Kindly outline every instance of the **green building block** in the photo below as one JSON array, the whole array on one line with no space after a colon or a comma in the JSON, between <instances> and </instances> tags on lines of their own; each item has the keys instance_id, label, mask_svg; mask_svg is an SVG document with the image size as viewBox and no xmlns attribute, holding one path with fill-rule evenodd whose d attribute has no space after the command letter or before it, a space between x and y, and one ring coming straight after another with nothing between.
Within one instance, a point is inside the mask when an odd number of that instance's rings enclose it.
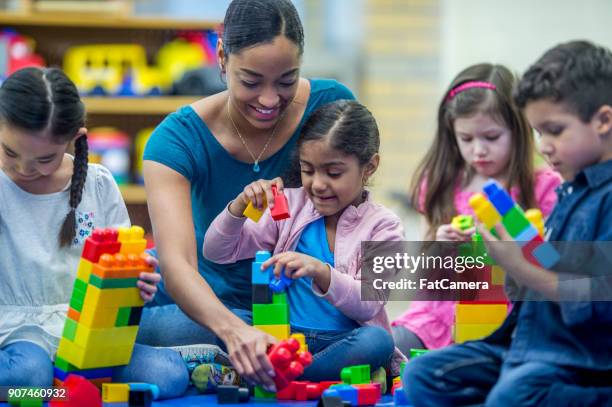
<instances>
[{"instance_id":1,"label":"green building block","mask_svg":"<svg viewBox=\"0 0 612 407\"><path fill-rule=\"evenodd\" d=\"M350 385L355 384L366 384L371 382L370 369L370 365L356 365L352 366L346 367L341 370L341 378L342 382Z\"/></svg>"},{"instance_id":2,"label":"green building block","mask_svg":"<svg viewBox=\"0 0 612 407\"><path fill-rule=\"evenodd\" d=\"M131 311L131 307L120 307L118 310L117 314L117 318L115 324L116 327L119 327L128 326Z\"/></svg>"},{"instance_id":3,"label":"green building block","mask_svg":"<svg viewBox=\"0 0 612 407\"><path fill-rule=\"evenodd\" d=\"M278 294L274 293L272 296L272 300L273 304L287 304L287 293L285 292L283 292Z\"/></svg>"},{"instance_id":4,"label":"green building block","mask_svg":"<svg viewBox=\"0 0 612 407\"><path fill-rule=\"evenodd\" d=\"M516 205L508 211L504 216L502 220L503 225L511 236L515 238L529 226L531 226L530 222L526 219L524 212Z\"/></svg>"},{"instance_id":5,"label":"green building block","mask_svg":"<svg viewBox=\"0 0 612 407\"><path fill-rule=\"evenodd\" d=\"M108 279L103 279L98 276L94 274L90 274L90 284L97 287L102 289L111 288L130 288L135 287L138 280L137 278L130 278Z\"/></svg>"},{"instance_id":6,"label":"green building block","mask_svg":"<svg viewBox=\"0 0 612 407\"><path fill-rule=\"evenodd\" d=\"M427 349L410 349L410 359L423 355L429 352L429 350Z\"/></svg>"},{"instance_id":7,"label":"green building block","mask_svg":"<svg viewBox=\"0 0 612 407\"><path fill-rule=\"evenodd\" d=\"M285 325L289 324L289 309L288 304L253 304L253 325Z\"/></svg>"},{"instance_id":8,"label":"green building block","mask_svg":"<svg viewBox=\"0 0 612 407\"><path fill-rule=\"evenodd\" d=\"M406 361L402 361L400 364L400 376L403 376L403 372L406 364Z\"/></svg>"},{"instance_id":9,"label":"green building block","mask_svg":"<svg viewBox=\"0 0 612 407\"><path fill-rule=\"evenodd\" d=\"M76 335L78 324L78 323L70 318L66 318L64 327L62 335L65 338L73 342Z\"/></svg>"},{"instance_id":10,"label":"green building block","mask_svg":"<svg viewBox=\"0 0 612 407\"><path fill-rule=\"evenodd\" d=\"M70 372L74 371L79 370L77 367L71 364L60 357L56 356L54 363L55 366L59 369L65 372Z\"/></svg>"},{"instance_id":11,"label":"green building block","mask_svg":"<svg viewBox=\"0 0 612 407\"><path fill-rule=\"evenodd\" d=\"M276 398L276 394L272 392L269 392L265 390L259 386L254 387L254 396L255 398L268 399L274 399Z\"/></svg>"}]
</instances>

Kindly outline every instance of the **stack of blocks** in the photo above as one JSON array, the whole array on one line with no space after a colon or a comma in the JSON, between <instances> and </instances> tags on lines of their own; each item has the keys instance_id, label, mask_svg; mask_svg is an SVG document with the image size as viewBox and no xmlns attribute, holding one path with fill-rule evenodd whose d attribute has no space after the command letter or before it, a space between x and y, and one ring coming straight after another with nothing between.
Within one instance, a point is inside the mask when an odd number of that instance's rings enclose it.
<instances>
[{"instance_id":1,"label":"stack of blocks","mask_svg":"<svg viewBox=\"0 0 612 407\"><path fill-rule=\"evenodd\" d=\"M262 271L261 268L262 264L272 256L268 251L257 251L255 260L252 264L252 292L253 314L253 326L275 337L280 341L286 340L291 337L296 339L299 343L298 353L308 352L304 336L300 334L291 335L289 321L289 305L287 301L287 293L274 288L277 292L273 291L273 286L277 286L277 283L273 277L272 266ZM262 398L272 398L275 394L267 392L259 387L255 387L255 397Z\"/></svg>"},{"instance_id":2,"label":"stack of blocks","mask_svg":"<svg viewBox=\"0 0 612 407\"><path fill-rule=\"evenodd\" d=\"M479 339L490 334L502 324L507 314L507 301L484 300L478 297L470 301L460 301L456 306L455 324L453 334L455 343L462 343L469 340ZM482 237L476 232L472 237L472 244L463 244L459 246L460 255L480 256L484 257L485 269L482 274L494 291L493 295L499 297L503 295L504 273L486 253ZM463 231L474 227L473 217L466 215L460 215L453 218L451 225L456 229Z\"/></svg>"},{"instance_id":3,"label":"stack of blocks","mask_svg":"<svg viewBox=\"0 0 612 407\"><path fill-rule=\"evenodd\" d=\"M555 264L559 257L555 249L547 242L543 241L543 232L544 226L541 211L535 208L524 212L505 190L495 180L490 180L485 185L484 190L486 195L478 193L471 197L469 203L477 217L489 231L496 235L495 225L501 222L504 227L521 248L526 258L534 264L548 268ZM460 343L470 340L479 339L490 334L502 324L507 314L507 302L480 300L474 301L461 301L457 304L454 337L455 343ZM499 290L503 290L504 278L504 273L486 253L482 238L478 233L473 235L473 249L475 254L484 256L486 265L490 266L491 287L499 289L495 297L499 298ZM460 230L464 230L472 226L471 217L462 216L454 218L452 224Z\"/></svg>"},{"instance_id":4,"label":"stack of blocks","mask_svg":"<svg viewBox=\"0 0 612 407\"><path fill-rule=\"evenodd\" d=\"M146 242L143 228L135 226L130 228L110 229L96 229L85 243L79 265L63 333L56 356L54 369L55 385L61 385L69 373L74 373L84 377L100 387L102 383L111 381L112 367L129 364L144 304L136 284L141 272L151 272L153 268L146 263L144 256Z\"/></svg>"},{"instance_id":5,"label":"stack of blocks","mask_svg":"<svg viewBox=\"0 0 612 407\"><path fill-rule=\"evenodd\" d=\"M375 405L381 397L381 383L371 383L370 365L356 365L343 368L341 372L341 378L343 383L333 385L323 392L322 396L324 399L337 397L344 402L348 402L352 406Z\"/></svg>"}]
</instances>

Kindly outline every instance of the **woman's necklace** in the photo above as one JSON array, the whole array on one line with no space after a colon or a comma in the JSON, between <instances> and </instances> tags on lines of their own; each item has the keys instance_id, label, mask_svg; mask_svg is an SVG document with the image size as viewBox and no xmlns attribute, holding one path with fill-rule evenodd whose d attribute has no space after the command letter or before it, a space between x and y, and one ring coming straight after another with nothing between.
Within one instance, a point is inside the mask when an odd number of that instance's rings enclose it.
<instances>
[{"instance_id":1,"label":"woman's necklace","mask_svg":"<svg viewBox=\"0 0 612 407\"><path fill-rule=\"evenodd\" d=\"M253 171L257 173L260 171L259 161L267 149L275 134L277 128L279 124L282 120L286 111L286 108L276 123L271 134L265 144L263 148L257 157L252 153L245 140L239 131L230 113L230 100L228 97L227 109L227 113L230 120L236 133L239 137L245 148L252 158L254 162Z\"/></svg>"}]
</instances>

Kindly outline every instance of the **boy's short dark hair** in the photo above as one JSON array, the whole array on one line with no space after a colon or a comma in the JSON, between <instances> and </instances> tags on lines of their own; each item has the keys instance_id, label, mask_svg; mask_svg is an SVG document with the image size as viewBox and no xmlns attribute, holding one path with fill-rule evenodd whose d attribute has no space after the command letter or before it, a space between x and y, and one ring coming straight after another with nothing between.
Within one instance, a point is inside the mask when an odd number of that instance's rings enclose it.
<instances>
[{"instance_id":1,"label":"boy's short dark hair","mask_svg":"<svg viewBox=\"0 0 612 407\"><path fill-rule=\"evenodd\" d=\"M603 105L612 105L612 53L609 49L599 46L587 41L574 41L558 45L544 53L542 57L528 69L520 80L514 92L515 103L521 108L525 108L528 102L544 99L548 99L556 103L563 103L580 117L583 122L589 122L593 115Z\"/></svg>"}]
</instances>

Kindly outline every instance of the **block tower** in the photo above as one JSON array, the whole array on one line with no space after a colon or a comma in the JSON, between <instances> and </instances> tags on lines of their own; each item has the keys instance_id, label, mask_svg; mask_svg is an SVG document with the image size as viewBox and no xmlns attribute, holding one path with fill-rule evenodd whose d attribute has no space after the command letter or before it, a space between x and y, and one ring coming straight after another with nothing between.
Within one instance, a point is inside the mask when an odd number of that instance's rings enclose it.
<instances>
[{"instance_id":1,"label":"block tower","mask_svg":"<svg viewBox=\"0 0 612 407\"><path fill-rule=\"evenodd\" d=\"M469 203L478 219L496 236L495 225L500 222L516 242L522 249L523 255L532 263L546 268L551 267L558 261L559 256L554 247L543 239L544 225L541 211L533 209L524 212L508 193L495 180L490 180L485 184L484 189L485 194L477 193L471 197ZM457 303L455 327L455 342L459 343L469 340L481 338L491 333L500 326L507 314L507 306L505 302L494 301L480 298L473 301ZM499 266L495 265L492 259L485 255L485 263L489 266L485 273L490 272L490 282L495 291L495 298L500 298L500 293L496 290L503 289L504 279L504 273ZM482 237L476 233L473 237L473 250L478 254L486 253ZM454 225L467 225L470 221L456 219Z\"/></svg>"},{"instance_id":2,"label":"block tower","mask_svg":"<svg viewBox=\"0 0 612 407\"><path fill-rule=\"evenodd\" d=\"M252 292L253 314L253 326L275 337L280 341L284 341L294 338L299 342L299 348L295 350L298 355L308 353L304 336L300 334L291 335L290 331L289 316L289 305L287 301L287 294L285 290L292 280L286 279L289 281L279 286L279 280L273 277L272 266L262 271L261 268L262 264L272 256L268 251L257 251L255 260L252 264ZM276 394L267 392L259 387L255 387L255 397L260 398L274 398ZM279 377L274 380L278 381Z\"/></svg>"},{"instance_id":3,"label":"block tower","mask_svg":"<svg viewBox=\"0 0 612 407\"><path fill-rule=\"evenodd\" d=\"M56 385L61 385L69 373L75 373L88 379L98 386L105 382L111 382L112 367L129 364L144 304L136 284L140 273L154 270L144 260L145 241L143 228L136 226L130 228L110 229L96 229L85 242L75 281L66 321L55 360L54 376Z\"/></svg>"}]
</instances>

